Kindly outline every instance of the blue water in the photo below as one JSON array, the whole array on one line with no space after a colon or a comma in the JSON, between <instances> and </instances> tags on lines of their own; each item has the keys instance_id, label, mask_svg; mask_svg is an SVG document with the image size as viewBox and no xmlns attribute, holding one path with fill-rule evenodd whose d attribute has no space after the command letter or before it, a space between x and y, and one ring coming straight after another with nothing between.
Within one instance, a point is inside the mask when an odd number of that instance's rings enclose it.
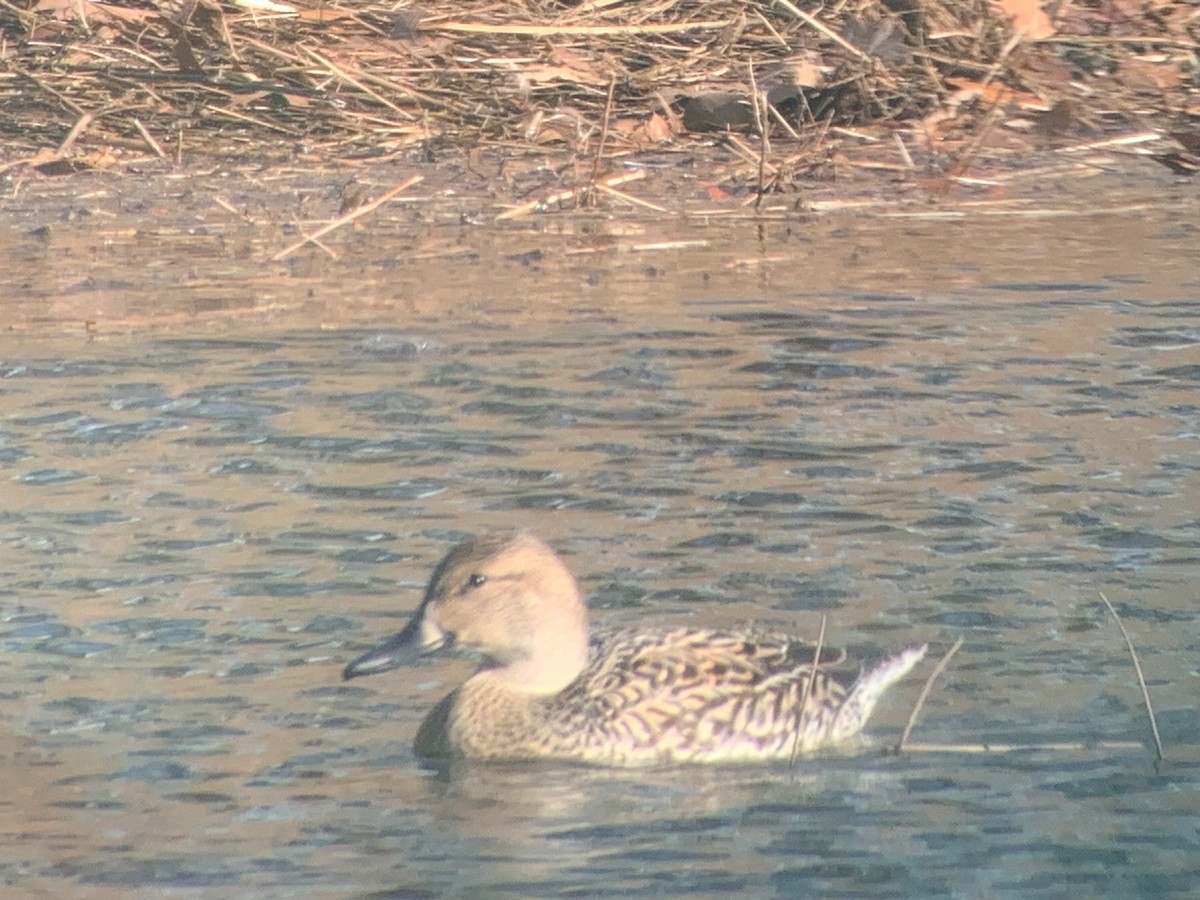
<instances>
[{"instance_id":1,"label":"blue water","mask_svg":"<svg viewBox=\"0 0 1200 900\"><path fill-rule=\"evenodd\" d=\"M1200 882L1200 719L1196 707L1200 629L1200 310L1191 296L1148 297L1120 279L1075 284L999 282L939 295L764 290L737 301L701 295L665 310L486 322L429 320L410 328L142 340L73 347L0 339L0 455L5 487L0 519L0 706L7 788L0 800L0 880L61 896L99 889L193 888L211 896L703 896L1190 896ZM801 760L789 766L616 772L555 765L426 767L409 748L422 714L470 670L451 659L344 685L340 668L410 614L433 564L462 535L514 525L534 529L566 554L601 622L761 623L837 643L864 657L928 640L936 657L961 635L965 644L933 689L912 738L931 745L1133 743L979 753L967 749ZM1146 715L1122 638L1098 595L1112 599L1140 650L1167 756L1156 766ZM930 662L894 693L869 730L885 745L903 727Z\"/></svg>"}]
</instances>

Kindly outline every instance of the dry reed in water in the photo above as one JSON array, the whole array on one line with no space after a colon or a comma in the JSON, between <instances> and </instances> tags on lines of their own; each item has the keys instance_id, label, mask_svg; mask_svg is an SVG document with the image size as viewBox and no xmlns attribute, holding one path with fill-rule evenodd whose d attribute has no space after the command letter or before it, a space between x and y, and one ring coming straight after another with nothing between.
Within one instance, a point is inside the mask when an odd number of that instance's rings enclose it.
<instances>
[{"instance_id":1,"label":"dry reed in water","mask_svg":"<svg viewBox=\"0 0 1200 900\"><path fill-rule=\"evenodd\" d=\"M1099 592L1099 596L1116 622L1123 636L1134 667L1138 682L1142 693L1144 704L1156 750L1156 764L1161 763L1164 757L1163 748L1152 703L1139 658L1131 638L1115 608L1103 592Z\"/></svg>"},{"instance_id":2,"label":"dry reed in water","mask_svg":"<svg viewBox=\"0 0 1200 900\"><path fill-rule=\"evenodd\" d=\"M797 728L789 760L789 766L793 766L798 755L802 734L804 711L811 696L818 673L820 656L822 651L825 637L827 620L825 615L822 615L820 628L812 659L811 670L800 699L798 710Z\"/></svg>"},{"instance_id":3,"label":"dry reed in water","mask_svg":"<svg viewBox=\"0 0 1200 900\"><path fill-rule=\"evenodd\" d=\"M982 753L1032 751L1078 751L1091 749L1122 750L1136 749L1144 746L1141 742L1127 741L1017 743L930 743L910 742L909 738L921 709L930 692L933 683L962 644L962 638L959 638L927 679L909 717L908 721L893 752L937 752ZM1138 654L1130 636L1114 606L1101 591L1099 595L1121 631L1131 658L1141 692L1156 752L1155 765L1160 764L1165 757L1154 710Z\"/></svg>"},{"instance_id":4,"label":"dry reed in water","mask_svg":"<svg viewBox=\"0 0 1200 900\"><path fill-rule=\"evenodd\" d=\"M932 688L934 682L947 666L951 658L956 654L963 644L963 639L961 635L938 663L927 678L915 703L895 750L900 753L908 749L908 739L915 725L920 712Z\"/></svg>"},{"instance_id":5,"label":"dry reed in water","mask_svg":"<svg viewBox=\"0 0 1200 900\"><path fill-rule=\"evenodd\" d=\"M368 202L333 221L274 255L271 261L277 261L292 254L309 243L324 247L319 242L319 238L361 217L383 205L422 180L422 176L414 175L389 190L377 198ZM326 253L334 254L326 248Z\"/></svg>"}]
</instances>

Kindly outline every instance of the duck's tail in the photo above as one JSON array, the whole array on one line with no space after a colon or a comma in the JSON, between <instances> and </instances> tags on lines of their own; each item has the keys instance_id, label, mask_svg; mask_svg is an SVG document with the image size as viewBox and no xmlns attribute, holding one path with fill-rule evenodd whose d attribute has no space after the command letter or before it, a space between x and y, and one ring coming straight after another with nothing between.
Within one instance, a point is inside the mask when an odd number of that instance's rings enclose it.
<instances>
[{"instance_id":1,"label":"duck's tail","mask_svg":"<svg viewBox=\"0 0 1200 900\"><path fill-rule=\"evenodd\" d=\"M882 695L894 684L906 676L925 655L927 644L908 648L900 653L885 660L861 675L854 684L839 708L829 734L830 741L835 743L855 735L863 729Z\"/></svg>"}]
</instances>

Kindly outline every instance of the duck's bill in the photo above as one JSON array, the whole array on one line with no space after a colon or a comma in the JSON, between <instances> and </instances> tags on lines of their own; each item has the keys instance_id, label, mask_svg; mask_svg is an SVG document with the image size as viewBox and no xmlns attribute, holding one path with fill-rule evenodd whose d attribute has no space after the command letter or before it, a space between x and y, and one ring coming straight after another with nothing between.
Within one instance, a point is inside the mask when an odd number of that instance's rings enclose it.
<instances>
[{"instance_id":1,"label":"duck's bill","mask_svg":"<svg viewBox=\"0 0 1200 900\"><path fill-rule=\"evenodd\" d=\"M423 645L419 617L415 617L401 632L364 654L347 665L343 672L343 679L348 680L355 677L374 674L390 670L407 664L432 648Z\"/></svg>"}]
</instances>

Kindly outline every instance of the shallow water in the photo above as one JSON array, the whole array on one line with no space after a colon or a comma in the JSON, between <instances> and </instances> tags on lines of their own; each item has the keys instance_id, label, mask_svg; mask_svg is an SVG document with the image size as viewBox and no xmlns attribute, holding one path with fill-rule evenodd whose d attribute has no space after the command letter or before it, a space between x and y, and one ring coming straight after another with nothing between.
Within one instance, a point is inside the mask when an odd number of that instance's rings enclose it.
<instances>
[{"instance_id":1,"label":"shallow water","mask_svg":"<svg viewBox=\"0 0 1200 900\"><path fill-rule=\"evenodd\" d=\"M736 294L698 258L657 298L646 272L636 302L573 309L563 287L556 314L423 318L419 329L304 331L237 338L173 337L93 345L0 338L0 457L5 485L0 534L3 755L9 788L0 802L0 880L57 895L136 889L196 889L214 895L453 895L1186 896L1200 880L1200 717L1196 714L1200 561L1200 261L1179 258L1195 237L1161 228L1158 258L1100 268L1096 236L1075 235L1101 276L1053 278L1054 254L1004 275L963 267L964 246L929 269L962 275L952 286L896 285L877 267L868 290L822 290L802 278L745 279ZM1142 741L1144 748L806 758L789 767L608 772L561 766L462 766L435 772L414 759L409 744L424 711L469 670L451 659L344 685L340 667L404 621L438 557L463 534L517 525L532 528L564 551L603 622L765 623L814 638L825 617L828 639L867 657L913 642L966 643L932 693L913 738L927 743ZM1099 591L1114 601L1141 652L1168 757L1156 770L1137 682ZM871 723L879 741L894 740L932 663L925 663ZM878 229L843 236L858 248L884 242ZM992 239L1010 250L1030 238L1010 230Z\"/></svg>"}]
</instances>

